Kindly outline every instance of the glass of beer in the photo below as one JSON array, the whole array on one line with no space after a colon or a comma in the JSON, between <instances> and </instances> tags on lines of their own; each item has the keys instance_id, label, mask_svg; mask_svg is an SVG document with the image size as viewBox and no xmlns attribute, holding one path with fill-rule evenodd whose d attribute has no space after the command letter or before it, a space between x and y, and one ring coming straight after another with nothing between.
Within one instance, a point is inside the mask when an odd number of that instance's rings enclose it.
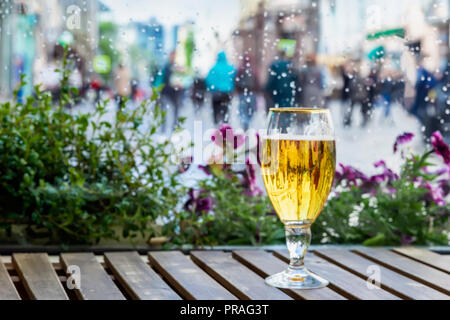
<instances>
[{"instance_id":1,"label":"glass of beer","mask_svg":"<svg viewBox=\"0 0 450 320\"><path fill-rule=\"evenodd\" d=\"M279 108L270 110L267 131L263 139L262 170L263 178L268 195L279 217L285 226L286 240L290 256L290 263L288 269L265 279L266 283L275 287L289 289L307 289L324 287L328 285L328 281L308 271L304 264L304 257L309 247L311 239L311 232L310 228L319 215L325 204L331 190L334 178L336 157L334 131L330 112L326 109L298 108Z\"/></svg>"}]
</instances>

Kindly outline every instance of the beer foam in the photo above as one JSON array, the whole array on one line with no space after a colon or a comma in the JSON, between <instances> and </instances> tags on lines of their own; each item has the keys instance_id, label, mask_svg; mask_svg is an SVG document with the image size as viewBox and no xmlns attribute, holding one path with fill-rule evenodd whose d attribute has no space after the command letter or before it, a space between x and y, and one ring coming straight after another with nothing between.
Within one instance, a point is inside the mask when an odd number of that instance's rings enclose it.
<instances>
[{"instance_id":1,"label":"beer foam","mask_svg":"<svg viewBox=\"0 0 450 320\"><path fill-rule=\"evenodd\" d=\"M301 135L287 134L273 134L271 135L266 135L262 137L262 139L267 140L282 140L301 141L335 141L335 137L328 135L308 136Z\"/></svg>"}]
</instances>

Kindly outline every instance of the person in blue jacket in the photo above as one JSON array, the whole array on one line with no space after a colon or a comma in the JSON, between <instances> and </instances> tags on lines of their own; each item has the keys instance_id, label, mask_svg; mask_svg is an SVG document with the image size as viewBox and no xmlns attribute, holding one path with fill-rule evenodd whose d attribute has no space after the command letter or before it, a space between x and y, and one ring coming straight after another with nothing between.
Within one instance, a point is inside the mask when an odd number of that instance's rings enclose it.
<instances>
[{"instance_id":1,"label":"person in blue jacket","mask_svg":"<svg viewBox=\"0 0 450 320\"><path fill-rule=\"evenodd\" d=\"M234 90L234 86L236 70L232 65L228 63L225 52L222 51L218 54L217 61L208 74L206 78L206 87L212 94L212 104L215 124L218 125L228 121L228 111L232 98L232 93Z\"/></svg>"}]
</instances>

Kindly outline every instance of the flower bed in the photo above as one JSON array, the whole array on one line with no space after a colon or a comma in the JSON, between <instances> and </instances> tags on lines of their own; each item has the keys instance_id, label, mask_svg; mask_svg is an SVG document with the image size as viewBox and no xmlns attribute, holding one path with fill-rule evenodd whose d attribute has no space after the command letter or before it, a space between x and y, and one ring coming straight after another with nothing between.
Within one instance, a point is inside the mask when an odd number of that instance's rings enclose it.
<instances>
[{"instance_id":1,"label":"flower bed","mask_svg":"<svg viewBox=\"0 0 450 320\"><path fill-rule=\"evenodd\" d=\"M34 241L39 237L45 238L45 243L69 244L82 243L91 244L110 239L132 240L138 237L147 241L152 238L167 239L166 246L251 245L276 244L284 242L284 230L267 197L256 183L260 146L259 135L254 138L255 143L248 143L250 138L236 133L228 126L223 126L210 137L219 151L207 164L199 166L206 174L189 190L180 183L181 177L189 167L192 159L176 165L169 160L175 151L169 140L158 140L155 134L166 116L156 104L157 94L133 108L118 108L113 122L102 121L108 101L102 101L88 114L75 114L68 109L77 101L77 91L68 87L70 60L64 59L61 70L61 99L54 103L51 94L36 87L34 95L21 102L18 98L0 105L0 229L10 238L14 227L20 225L25 235L23 241ZM394 147L403 164L400 173L391 171L383 160L374 165L381 172L370 177L350 166L339 165L336 173L335 188L317 222L313 224L313 243L384 245L412 244L419 245L435 244L448 245L450 205L446 202L449 190L450 149L437 131L431 138L433 149L421 155L410 155L406 146L413 136L408 133L397 138ZM237 166L234 162L236 156L244 157L244 163Z\"/></svg>"},{"instance_id":2,"label":"flower bed","mask_svg":"<svg viewBox=\"0 0 450 320\"><path fill-rule=\"evenodd\" d=\"M370 177L352 167L340 164L337 168L333 191L321 214L312 227L313 243L322 244L407 245L449 244L449 224L450 206L445 200L450 191L449 177L450 152L440 133L436 131L431 138L433 149L422 155L413 155L408 152L407 144L413 139L413 134L407 133L398 137L394 145L394 153L398 153L402 162L402 170L397 174L390 170L383 159L374 164L380 173ZM222 155L215 155L210 161L223 160L223 164L212 163L201 168L206 174L205 178L199 181L196 189L191 189L183 212L166 231L172 238L172 243L189 243L197 245L270 244L281 243L284 239L284 231L267 198L255 184L255 169L249 156L244 166L227 164L226 157L227 149L232 148L237 149L244 139L239 135L235 135L231 128L225 125L212 137L212 141L221 141ZM235 151L235 158L241 153L252 155L252 150ZM435 161L441 158L441 163L433 165L430 161L433 156Z\"/></svg>"}]
</instances>

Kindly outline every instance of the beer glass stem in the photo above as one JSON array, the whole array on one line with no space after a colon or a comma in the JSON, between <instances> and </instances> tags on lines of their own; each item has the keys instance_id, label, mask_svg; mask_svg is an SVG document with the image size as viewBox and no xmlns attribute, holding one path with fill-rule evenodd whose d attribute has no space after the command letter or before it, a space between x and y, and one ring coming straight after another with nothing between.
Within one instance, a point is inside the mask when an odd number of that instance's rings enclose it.
<instances>
[{"instance_id":1,"label":"beer glass stem","mask_svg":"<svg viewBox=\"0 0 450 320\"><path fill-rule=\"evenodd\" d=\"M289 251L290 255L290 260L289 269L293 271L304 268L304 257L309 247L311 240L311 233L310 226L293 227L287 226L285 227L287 247Z\"/></svg>"}]
</instances>

